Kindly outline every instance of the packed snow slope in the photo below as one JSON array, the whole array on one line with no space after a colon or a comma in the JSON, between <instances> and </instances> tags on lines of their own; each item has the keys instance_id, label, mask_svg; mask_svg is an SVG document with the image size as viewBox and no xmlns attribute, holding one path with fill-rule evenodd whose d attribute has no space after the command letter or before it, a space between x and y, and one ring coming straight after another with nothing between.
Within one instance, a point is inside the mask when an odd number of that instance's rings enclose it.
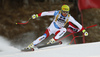
<instances>
[{"instance_id":1,"label":"packed snow slope","mask_svg":"<svg viewBox=\"0 0 100 57\"><path fill-rule=\"evenodd\" d=\"M4 49L3 47L0 53L0 57L100 57L100 42L94 42L96 43L91 43L81 44L69 45L65 44L61 45L57 45L49 47L42 48L40 49L36 49L35 51L27 52L21 52L20 50L8 45L6 46L4 46ZM0 47L2 47L1 45Z\"/></svg>"}]
</instances>

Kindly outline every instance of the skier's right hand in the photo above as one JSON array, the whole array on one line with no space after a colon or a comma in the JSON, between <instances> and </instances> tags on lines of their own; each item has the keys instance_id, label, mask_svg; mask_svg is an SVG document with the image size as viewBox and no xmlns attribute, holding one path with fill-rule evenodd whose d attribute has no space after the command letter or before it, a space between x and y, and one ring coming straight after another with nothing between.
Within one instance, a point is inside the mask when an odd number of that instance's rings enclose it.
<instances>
[{"instance_id":1,"label":"skier's right hand","mask_svg":"<svg viewBox=\"0 0 100 57\"><path fill-rule=\"evenodd\" d=\"M32 17L32 19L34 19L38 17L38 14L33 14Z\"/></svg>"}]
</instances>

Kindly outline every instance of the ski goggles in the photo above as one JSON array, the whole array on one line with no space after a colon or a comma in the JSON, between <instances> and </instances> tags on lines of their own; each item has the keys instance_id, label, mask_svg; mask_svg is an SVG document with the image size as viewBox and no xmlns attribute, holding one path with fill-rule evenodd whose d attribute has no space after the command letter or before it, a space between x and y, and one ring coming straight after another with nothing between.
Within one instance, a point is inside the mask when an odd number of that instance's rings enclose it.
<instances>
[{"instance_id":1,"label":"ski goggles","mask_svg":"<svg viewBox=\"0 0 100 57\"><path fill-rule=\"evenodd\" d=\"M62 11L62 13L69 14L69 11Z\"/></svg>"}]
</instances>

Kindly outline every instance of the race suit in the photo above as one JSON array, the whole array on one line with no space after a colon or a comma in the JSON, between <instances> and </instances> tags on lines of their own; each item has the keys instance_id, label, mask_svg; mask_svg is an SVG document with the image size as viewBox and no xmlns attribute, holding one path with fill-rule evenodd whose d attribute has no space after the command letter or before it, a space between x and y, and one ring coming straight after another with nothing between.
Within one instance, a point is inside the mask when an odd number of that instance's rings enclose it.
<instances>
[{"instance_id":1,"label":"race suit","mask_svg":"<svg viewBox=\"0 0 100 57\"><path fill-rule=\"evenodd\" d=\"M56 35L53 37L56 41L66 33L67 29L63 27L68 23L72 23L78 27L79 28L78 32L84 29L81 24L80 24L69 14L65 17L62 15L60 10L58 11L50 11L39 13L38 16L55 16L53 21L52 22L43 35L39 37L34 41L33 42L34 45L36 45L42 41L42 40L46 39L49 35L54 34Z\"/></svg>"}]
</instances>

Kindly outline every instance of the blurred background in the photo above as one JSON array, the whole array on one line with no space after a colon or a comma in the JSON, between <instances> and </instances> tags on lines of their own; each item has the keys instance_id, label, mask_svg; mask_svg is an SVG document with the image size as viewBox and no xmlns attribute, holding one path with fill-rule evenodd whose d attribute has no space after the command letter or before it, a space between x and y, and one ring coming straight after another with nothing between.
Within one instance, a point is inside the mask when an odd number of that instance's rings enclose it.
<instances>
[{"instance_id":1,"label":"blurred background","mask_svg":"<svg viewBox=\"0 0 100 57\"><path fill-rule=\"evenodd\" d=\"M86 44L87 43L100 41L100 20L99 22L100 18L100 10L99 6L98 8L92 7L94 8L85 8L81 10L79 10L79 5L80 5L80 8L81 6L82 2L81 2L82 0L79 2L79 0L0 0L0 35L4 37L5 38L7 38L10 42L11 40L12 45L18 45L27 46L29 44L38 37L42 35L53 20L54 16L46 16L37 18L34 20L30 20L29 23L23 25L21 24L19 25L18 23L16 26L16 22L20 23L22 22L26 22L32 15L33 14L37 14L42 12L45 11L60 10L62 5L65 4L69 5L70 9L71 7L70 13L79 23L83 24L84 28L85 27L97 24L97 25L98 26L94 27L87 29L87 30L89 34L89 36L85 37ZM83 42L82 38L76 38L77 42L77 43L81 43ZM72 36L68 37L65 41L69 41L69 43L72 39ZM51 36L46 40L43 41L46 42L51 38L53 37ZM64 36L68 35L69 33L67 32ZM80 35L81 35L81 33L77 34ZM98 1L100 0L96 0L94 1ZM84 1L88 2L86 0ZM93 6L93 4L90 5ZM91 0L87 0L89 1ZM81 4L78 4L80 3L81 3ZM84 3L83 5L85 5ZM67 26L66 27L67 29Z\"/></svg>"}]
</instances>

